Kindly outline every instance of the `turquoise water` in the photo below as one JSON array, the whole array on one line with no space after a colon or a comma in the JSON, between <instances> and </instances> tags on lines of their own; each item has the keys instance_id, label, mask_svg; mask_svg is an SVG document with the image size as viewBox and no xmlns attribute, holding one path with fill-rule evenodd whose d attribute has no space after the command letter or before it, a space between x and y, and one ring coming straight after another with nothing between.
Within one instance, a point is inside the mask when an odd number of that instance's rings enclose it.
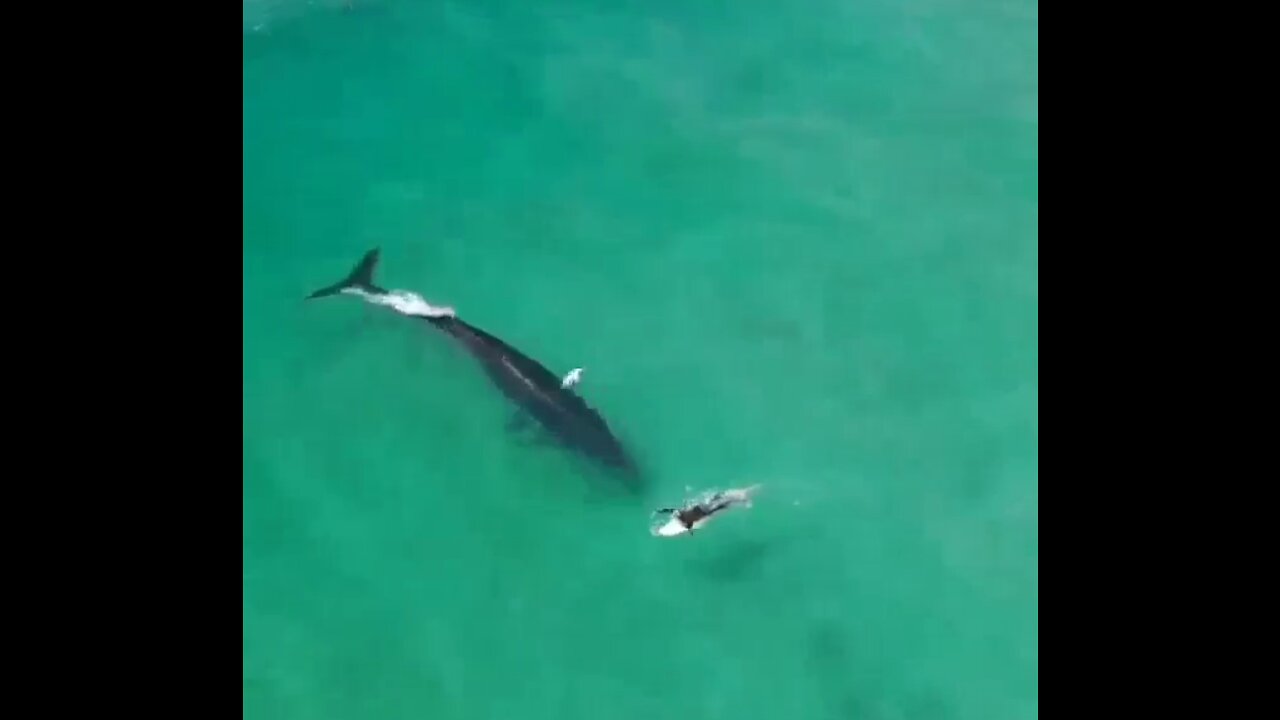
<instances>
[{"instance_id":1,"label":"turquoise water","mask_svg":"<svg viewBox=\"0 0 1280 720\"><path fill-rule=\"evenodd\" d=\"M661 718L1032 718L1037 717L1037 202L1037 4L870 0L863 2L454 2L356 0L352 3L246 2L244 42L244 332L243 699L245 718L642 719ZM586 367L581 393L607 417L649 472L645 496L628 496L606 475L562 452L507 433L508 406L477 368L440 334L345 297L302 303L305 294L340 277L372 246L382 247L381 282L447 305L558 371ZM661 540L649 536L650 511L705 488L764 483L754 508L724 516L696 537Z\"/></svg>"}]
</instances>

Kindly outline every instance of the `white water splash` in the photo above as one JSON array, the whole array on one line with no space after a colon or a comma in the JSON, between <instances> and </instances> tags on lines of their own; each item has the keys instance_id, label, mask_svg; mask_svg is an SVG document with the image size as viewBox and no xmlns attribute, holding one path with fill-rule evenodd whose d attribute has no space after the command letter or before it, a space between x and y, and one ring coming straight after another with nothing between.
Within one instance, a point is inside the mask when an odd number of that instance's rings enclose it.
<instances>
[{"instance_id":1,"label":"white water splash","mask_svg":"<svg viewBox=\"0 0 1280 720\"><path fill-rule=\"evenodd\" d=\"M452 307L436 306L432 305L420 296L410 291L394 290L384 294L370 293L357 288L345 288L343 292L361 297L371 303L390 307L401 314L412 316L437 318L444 317L456 317L456 312Z\"/></svg>"}]
</instances>

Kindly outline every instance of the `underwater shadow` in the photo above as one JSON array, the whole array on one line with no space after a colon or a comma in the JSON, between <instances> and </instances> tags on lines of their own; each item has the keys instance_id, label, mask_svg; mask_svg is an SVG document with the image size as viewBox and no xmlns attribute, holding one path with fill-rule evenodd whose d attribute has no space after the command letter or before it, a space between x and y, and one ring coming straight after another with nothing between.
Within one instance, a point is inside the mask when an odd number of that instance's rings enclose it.
<instances>
[{"instance_id":1,"label":"underwater shadow","mask_svg":"<svg viewBox=\"0 0 1280 720\"><path fill-rule=\"evenodd\" d=\"M775 539L750 539L734 542L717 549L708 556L691 562L692 569L701 577L720 583L733 583L740 582L757 573L766 559L776 554L785 541Z\"/></svg>"}]
</instances>

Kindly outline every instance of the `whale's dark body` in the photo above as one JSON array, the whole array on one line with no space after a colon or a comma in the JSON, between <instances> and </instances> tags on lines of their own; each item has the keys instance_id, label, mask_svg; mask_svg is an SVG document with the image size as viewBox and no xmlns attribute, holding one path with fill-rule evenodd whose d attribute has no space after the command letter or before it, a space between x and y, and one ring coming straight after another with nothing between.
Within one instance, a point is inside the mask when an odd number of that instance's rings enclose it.
<instances>
[{"instance_id":1,"label":"whale's dark body","mask_svg":"<svg viewBox=\"0 0 1280 720\"><path fill-rule=\"evenodd\" d=\"M412 317L428 323L452 338L477 360L490 379L521 411L534 420L561 444L586 456L619 473L632 487L636 487L640 476L637 466L619 439L615 436L602 416L571 389L561 387L560 378L538 362L495 336L455 316L433 317ZM370 294L386 295L387 291L377 286L372 278L380 256L377 248L369 251L346 279L308 295L308 299L331 296L349 289L357 289Z\"/></svg>"}]
</instances>

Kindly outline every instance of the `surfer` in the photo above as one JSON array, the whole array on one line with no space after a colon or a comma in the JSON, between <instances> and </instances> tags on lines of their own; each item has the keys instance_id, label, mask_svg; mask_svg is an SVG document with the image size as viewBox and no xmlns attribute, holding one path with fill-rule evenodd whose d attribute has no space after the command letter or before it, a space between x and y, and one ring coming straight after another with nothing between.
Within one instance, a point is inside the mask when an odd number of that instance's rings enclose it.
<instances>
[{"instance_id":1,"label":"surfer","mask_svg":"<svg viewBox=\"0 0 1280 720\"><path fill-rule=\"evenodd\" d=\"M656 510L655 514L672 515L672 519L652 532L656 535L667 537L687 533L704 526L714 514L736 506L748 508L752 506L751 497L760 486L758 484L744 488L715 492L701 500L687 504L681 508L663 508Z\"/></svg>"}]
</instances>

